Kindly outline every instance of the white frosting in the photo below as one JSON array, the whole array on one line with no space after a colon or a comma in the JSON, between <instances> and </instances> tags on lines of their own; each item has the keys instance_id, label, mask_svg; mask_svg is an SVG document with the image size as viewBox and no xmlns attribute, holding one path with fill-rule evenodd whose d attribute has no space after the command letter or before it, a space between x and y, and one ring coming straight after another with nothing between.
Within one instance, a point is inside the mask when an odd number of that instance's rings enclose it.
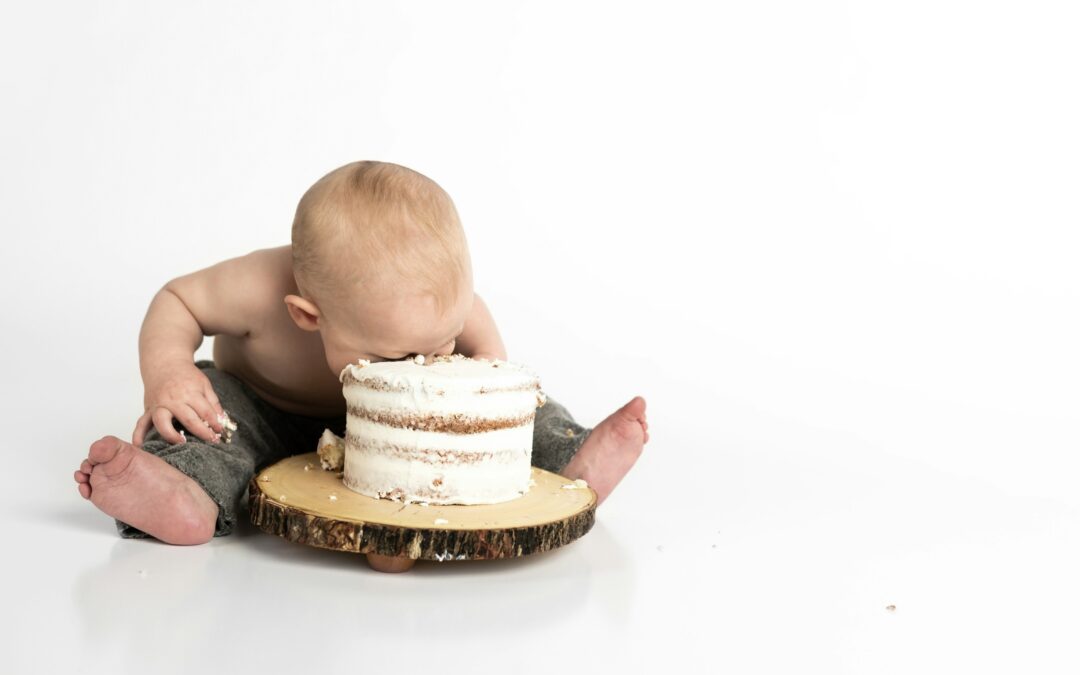
<instances>
[{"instance_id":1,"label":"white frosting","mask_svg":"<svg viewBox=\"0 0 1080 675\"><path fill-rule=\"evenodd\" d=\"M538 377L524 365L501 361L473 360L459 355L437 357L425 366L418 360L349 364L339 376L344 383L346 372L363 383L345 383L343 392L350 410L347 420L343 482L349 489L376 498L391 496L406 502L424 502L434 504L486 504L512 500L527 492L531 482L531 453L534 409L544 401ZM422 430L379 423L354 412L394 416L436 416L497 427L472 434ZM402 451L433 460L423 461L401 455ZM465 461L471 454L476 461L454 462L457 452ZM476 453L491 453L478 459Z\"/></svg>"},{"instance_id":2,"label":"white frosting","mask_svg":"<svg viewBox=\"0 0 1080 675\"><path fill-rule=\"evenodd\" d=\"M473 359L456 354L451 356L438 356L429 364L423 366L412 360L371 363L364 360L346 366L339 375L339 380L343 381L345 373L349 373L358 380L373 378L388 385L416 390L425 385L432 390L441 390L448 394L460 392L476 393L482 389L519 389L527 387L539 388L539 377L523 364L498 360Z\"/></svg>"},{"instance_id":3,"label":"white frosting","mask_svg":"<svg viewBox=\"0 0 1080 675\"><path fill-rule=\"evenodd\" d=\"M345 386L345 395L348 405L369 411L395 415L409 413L432 414L462 414L484 419L517 418L534 413L539 401L536 390L502 391L492 391L481 395L459 391L440 393L422 381L417 388L411 389L407 392L383 391L357 385Z\"/></svg>"},{"instance_id":4,"label":"white frosting","mask_svg":"<svg viewBox=\"0 0 1080 675\"><path fill-rule=\"evenodd\" d=\"M394 445L410 449L434 449L459 451L465 453L472 451L495 451L528 448L531 456L533 426L531 422L517 426L477 433L461 434L396 427L376 422L350 414L346 423L346 438L367 445ZM351 449L347 439L346 454Z\"/></svg>"}]
</instances>

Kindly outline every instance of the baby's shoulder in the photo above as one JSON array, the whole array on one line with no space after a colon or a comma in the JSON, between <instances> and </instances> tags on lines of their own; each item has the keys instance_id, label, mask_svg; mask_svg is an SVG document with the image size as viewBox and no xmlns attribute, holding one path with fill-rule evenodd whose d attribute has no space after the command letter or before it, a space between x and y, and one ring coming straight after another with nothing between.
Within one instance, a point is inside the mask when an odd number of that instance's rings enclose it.
<instances>
[{"instance_id":1,"label":"baby's shoulder","mask_svg":"<svg viewBox=\"0 0 1080 675\"><path fill-rule=\"evenodd\" d=\"M291 267L291 247L278 247L257 250L219 262L206 268L175 278L166 284L166 288L179 297L201 326L205 335L250 336L254 331L266 326L283 306L282 299L294 282Z\"/></svg>"},{"instance_id":2,"label":"baby's shoulder","mask_svg":"<svg viewBox=\"0 0 1080 675\"><path fill-rule=\"evenodd\" d=\"M239 291L248 296L258 296L266 293L275 295L281 290L294 284L290 247L276 247L254 250L248 253L221 261L209 269L215 272L216 284L221 292Z\"/></svg>"},{"instance_id":3,"label":"baby's shoulder","mask_svg":"<svg viewBox=\"0 0 1080 675\"><path fill-rule=\"evenodd\" d=\"M240 289L250 298L252 303L259 305L260 311L281 309L282 300L285 295L298 293L293 272L291 246L286 246L255 250L237 259L238 273L243 276L239 284Z\"/></svg>"},{"instance_id":4,"label":"baby's shoulder","mask_svg":"<svg viewBox=\"0 0 1080 675\"><path fill-rule=\"evenodd\" d=\"M275 282L279 285L294 285L293 267L291 251L291 245L260 249L253 251L243 257L250 274L263 277L266 283Z\"/></svg>"}]
</instances>

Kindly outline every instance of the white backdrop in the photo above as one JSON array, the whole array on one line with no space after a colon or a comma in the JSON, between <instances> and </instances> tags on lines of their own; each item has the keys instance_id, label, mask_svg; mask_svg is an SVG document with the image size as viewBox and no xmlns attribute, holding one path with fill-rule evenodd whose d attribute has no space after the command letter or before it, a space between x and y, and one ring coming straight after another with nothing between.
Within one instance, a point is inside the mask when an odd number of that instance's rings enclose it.
<instances>
[{"instance_id":1,"label":"white backdrop","mask_svg":"<svg viewBox=\"0 0 1080 675\"><path fill-rule=\"evenodd\" d=\"M534 366L549 393L590 427L638 393L647 398L651 439L640 462L597 514L636 565L639 600L668 579L718 578L717 586L673 598L671 608L742 636L715 656L744 671L784 662L864 673L935 664L1066 667L1059 637L1075 634L1077 601L1079 344L1080 102L1076 8L1065 2L765 2L722 3L383 2L233 3L56 2L4 3L0 12L0 174L6 239L3 402L7 458L18 480L1 501L10 523L71 516L99 547L122 546L109 519L79 498L71 474L93 440L109 432L127 438L143 407L136 338L150 297L170 278L252 250L286 243L297 199L316 178L349 160L382 159L415 168L442 184L456 201L471 245L477 291L488 301L513 358ZM643 619L611 640L660 629ZM891 600L899 610L882 620L881 607Z\"/></svg>"}]
</instances>

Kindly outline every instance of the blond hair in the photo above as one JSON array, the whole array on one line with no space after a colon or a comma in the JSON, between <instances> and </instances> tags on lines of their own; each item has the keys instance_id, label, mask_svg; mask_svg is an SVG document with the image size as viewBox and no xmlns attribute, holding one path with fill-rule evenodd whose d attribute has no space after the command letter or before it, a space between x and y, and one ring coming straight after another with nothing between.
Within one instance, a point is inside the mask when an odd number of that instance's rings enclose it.
<instances>
[{"instance_id":1,"label":"blond hair","mask_svg":"<svg viewBox=\"0 0 1080 675\"><path fill-rule=\"evenodd\" d=\"M457 211L448 194L430 178L400 165L374 161L355 161L329 172L308 189L299 201L292 228L292 251L294 274L302 293L321 299L342 299L360 284L387 292L399 284L433 297L439 315L454 304L471 272L467 244Z\"/></svg>"}]
</instances>

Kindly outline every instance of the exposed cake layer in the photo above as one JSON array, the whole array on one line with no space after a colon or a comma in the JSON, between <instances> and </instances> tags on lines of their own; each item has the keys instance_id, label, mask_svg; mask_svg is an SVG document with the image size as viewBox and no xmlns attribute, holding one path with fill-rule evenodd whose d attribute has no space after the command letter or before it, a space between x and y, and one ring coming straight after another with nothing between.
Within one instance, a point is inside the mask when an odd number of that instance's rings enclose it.
<instances>
[{"instance_id":1,"label":"exposed cake layer","mask_svg":"<svg viewBox=\"0 0 1080 675\"><path fill-rule=\"evenodd\" d=\"M386 426L401 428L459 434L474 434L501 429L521 426L534 420L535 413L524 414L518 417L486 418L478 418L470 414L454 413L437 414L414 412L396 412L389 410L376 410L349 406L348 414Z\"/></svg>"},{"instance_id":2,"label":"exposed cake layer","mask_svg":"<svg viewBox=\"0 0 1080 675\"><path fill-rule=\"evenodd\" d=\"M357 441L353 439L343 443L342 461L344 456L344 448L361 453L371 453L406 460L412 462L421 462L436 465L449 465L472 464L482 462L511 463L517 460L519 456L526 455L531 461L531 454L520 448L514 448L499 450L471 450L467 451L451 449L420 448L373 441Z\"/></svg>"},{"instance_id":3,"label":"exposed cake layer","mask_svg":"<svg viewBox=\"0 0 1080 675\"><path fill-rule=\"evenodd\" d=\"M488 504L512 500L527 492L531 469L530 457L519 448L506 450L473 452L419 449L389 445L358 445L350 439L346 445L343 481L348 488L373 498L387 498L407 502L423 501L432 504Z\"/></svg>"},{"instance_id":4,"label":"exposed cake layer","mask_svg":"<svg viewBox=\"0 0 1080 675\"><path fill-rule=\"evenodd\" d=\"M369 444L373 443L418 449L427 449L450 450L463 452L476 451L493 451L511 448L528 448L531 453L533 429L533 420L520 426L497 429L481 433L467 434L460 434L435 431L424 431L400 427L389 426L350 414L346 420L346 441L355 444Z\"/></svg>"}]
</instances>

